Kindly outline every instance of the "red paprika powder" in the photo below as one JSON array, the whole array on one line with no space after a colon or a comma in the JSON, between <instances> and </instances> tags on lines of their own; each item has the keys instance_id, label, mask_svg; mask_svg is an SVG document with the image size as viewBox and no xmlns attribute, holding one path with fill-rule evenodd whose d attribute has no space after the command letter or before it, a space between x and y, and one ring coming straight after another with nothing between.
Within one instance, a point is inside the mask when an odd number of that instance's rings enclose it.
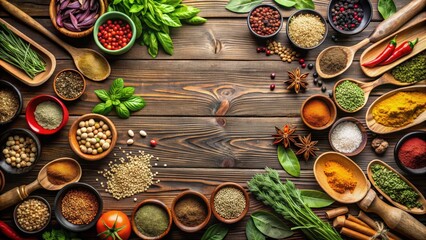
<instances>
[{"instance_id":1,"label":"red paprika powder","mask_svg":"<svg viewBox=\"0 0 426 240\"><path fill-rule=\"evenodd\" d=\"M417 137L413 137L405 141L400 148L398 152L398 157L402 164L409 168L416 169L426 167L426 141L422 139Z\"/></svg>"}]
</instances>

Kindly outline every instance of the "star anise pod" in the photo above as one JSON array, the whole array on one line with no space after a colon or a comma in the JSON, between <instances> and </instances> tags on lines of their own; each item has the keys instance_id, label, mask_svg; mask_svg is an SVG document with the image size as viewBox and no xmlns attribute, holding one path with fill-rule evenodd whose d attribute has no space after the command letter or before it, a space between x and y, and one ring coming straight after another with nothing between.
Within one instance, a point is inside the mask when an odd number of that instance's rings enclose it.
<instances>
[{"instance_id":1,"label":"star anise pod","mask_svg":"<svg viewBox=\"0 0 426 240\"><path fill-rule=\"evenodd\" d=\"M317 141L311 141L311 134L307 135L309 136L304 136L298 135L298 140L299 138L300 143L295 143L296 146L300 148L296 153L296 155L301 155L302 153L305 160L305 161L309 161L308 160L311 155L313 156L317 156L316 155L315 151L320 149L314 146L319 142Z\"/></svg>"},{"instance_id":2,"label":"star anise pod","mask_svg":"<svg viewBox=\"0 0 426 240\"><path fill-rule=\"evenodd\" d=\"M306 82L306 77L307 77L309 73L307 73L301 74L299 67L298 69L297 67L294 71L288 72L288 74L290 78L291 79L285 82L285 83L290 85L286 88L289 89L295 88L294 89L295 93L299 93L300 89L306 89L308 84L307 80Z\"/></svg>"},{"instance_id":3,"label":"star anise pod","mask_svg":"<svg viewBox=\"0 0 426 240\"><path fill-rule=\"evenodd\" d=\"M295 132L296 128L288 125L287 123L286 125L284 125L282 129L275 127L277 134L272 135L275 139L273 143L273 144L277 144L281 142L283 142L284 147L286 148L290 146L290 141L294 143L295 141L293 134Z\"/></svg>"}]
</instances>

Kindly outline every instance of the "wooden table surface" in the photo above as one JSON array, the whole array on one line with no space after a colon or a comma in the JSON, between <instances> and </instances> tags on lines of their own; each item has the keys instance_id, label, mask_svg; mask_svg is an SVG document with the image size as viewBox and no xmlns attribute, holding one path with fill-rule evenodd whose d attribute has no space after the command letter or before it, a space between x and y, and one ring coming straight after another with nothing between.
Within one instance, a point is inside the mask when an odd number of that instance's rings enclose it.
<instances>
[{"instance_id":1,"label":"wooden table surface","mask_svg":"<svg viewBox=\"0 0 426 240\"><path fill-rule=\"evenodd\" d=\"M78 158L70 149L67 136L70 125L80 115L89 113L98 100L93 90L107 88L114 78L124 77L126 85L136 87L136 93L146 99L147 105L142 111L134 113L130 119L124 120L118 118L113 114L109 116L118 128L119 138L115 151L120 156L119 147L132 151L143 150L160 158L159 167L153 167L153 171L159 171L160 184L153 185L148 191L120 201L115 200L101 188L100 181L104 181L96 172L103 169L114 159L113 154L99 162L89 162L79 159L83 170L82 182L88 183L100 190L104 201L104 211L119 209L129 215L136 204L133 199L157 198L170 206L172 199L185 188L200 191L208 197L215 187L222 182L231 181L244 185L254 174L263 172L266 166L279 170L282 179L290 179L301 189L320 189L312 173L314 158L307 162L301 160L301 176L297 178L291 177L283 171L277 159L276 147L272 145L274 126L280 127L287 123L296 124L299 135L311 132L302 122L300 116L300 106L308 96L322 93L319 87L313 84L312 69L309 73L309 87L307 91L298 95L284 88L283 81L288 79L287 72L299 66L296 62L283 64L277 56L267 56L255 52L259 45L247 30L246 14L234 14L224 8L228 0L184 0L184 2L202 9L200 15L209 19L203 26L184 26L171 32L176 52L171 57L162 51L155 60L147 54L146 48L136 44L129 53L118 57L108 57L112 69L111 76L104 82L88 82L86 91L79 101L67 103L71 117L66 127L56 136L40 137L43 145L41 159L30 173L16 176L6 175L6 186L4 191L33 181L41 167L49 161L64 156ZM54 74L65 68L74 68L73 62L65 51L52 42L1 10L0 16L52 52L57 57L57 66ZM426 129L425 125L384 136L390 143L389 150L382 156L375 155L370 146L373 135L368 131L368 145L362 153L353 158L365 172L368 163L375 158L383 160L399 171L394 161L393 150L396 143L403 135L416 129ZM48 0L10 0L53 32L61 36L52 26L48 13ZM53 77L40 87L28 87L1 70L1 78L13 82L23 93L25 106L31 98L40 94L54 94L52 86ZM372 21L362 33L348 37L339 37L339 45L353 45L367 37L382 19L377 11L377 1L373 0L374 13ZM366 81L373 80L362 73L358 61L364 47L357 53L353 64L346 73L335 79L324 81L327 91L331 90L335 81L347 77ZM382 86L373 91L367 105L361 111L350 115L359 119L365 124L366 109L377 97L395 88L394 86ZM248 214L242 221L231 226L227 239L245 239L245 226ZM329 31L326 41L318 48L309 52L305 58L307 63L313 63L321 50L336 43L330 39L334 32L329 25ZM319 141L320 154L331 150L328 140L328 130L312 132L314 139ZM182 232L174 226L166 239L200 239L203 232L188 234ZM60 37L73 45L97 49L91 37L76 40ZM128 129L138 132L142 129L149 134L144 140L137 134L133 146L126 146ZM406 176L424 193L426 189L424 177ZM325 18L328 0L315 0L316 8ZM56 193L38 189L34 194L44 196L52 205ZM250 213L266 207L250 195ZM12 223L13 208L0 212L0 219ZM27 127L24 115L24 108L20 117L10 127ZM335 202L331 207L314 211L325 220L325 210L341 205ZM277 39L287 45L284 26ZM83 234L85 239L94 239L95 233L94 229ZM152 149L148 143L151 138L158 140L158 146ZM395 3L399 9L410 1L399 0ZM287 18L296 9L282 10L283 15ZM303 235L299 232L288 239L304 239ZM357 205L350 205L351 212L357 215ZM269 76L274 71L278 77L272 81ZM268 89L273 82L277 87L273 92ZM426 224L426 217L417 217ZM339 111L338 117L348 116ZM0 133L7 129L3 126Z\"/></svg>"}]
</instances>

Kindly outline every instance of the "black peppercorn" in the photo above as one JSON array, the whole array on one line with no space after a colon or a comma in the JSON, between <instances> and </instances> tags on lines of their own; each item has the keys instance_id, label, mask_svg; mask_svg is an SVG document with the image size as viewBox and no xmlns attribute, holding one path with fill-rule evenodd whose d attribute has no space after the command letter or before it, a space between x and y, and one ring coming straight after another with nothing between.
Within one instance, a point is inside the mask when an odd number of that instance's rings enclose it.
<instances>
[{"instance_id":1,"label":"black peppercorn","mask_svg":"<svg viewBox=\"0 0 426 240\"><path fill-rule=\"evenodd\" d=\"M318 86L322 86L323 85L323 81L322 80L318 80Z\"/></svg>"},{"instance_id":2,"label":"black peppercorn","mask_svg":"<svg viewBox=\"0 0 426 240\"><path fill-rule=\"evenodd\" d=\"M317 78L318 77L318 73L316 72L314 72L313 75L314 78Z\"/></svg>"},{"instance_id":3,"label":"black peppercorn","mask_svg":"<svg viewBox=\"0 0 426 240\"><path fill-rule=\"evenodd\" d=\"M311 69L309 70L313 69L313 64L311 63L309 64L308 65L308 69Z\"/></svg>"},{"instance_id":4,"label":"black peppercorn","mask_svg":"<svg viewBox=\"0 0 426 240\"><path fill-rule=\"evenodd\" d=\"M322 86L321 90L322 92L326 92L326 86L324 86L326 85Z\"/></svg>"},{"instance_id":5,"label":"black peppercorn","mask_svg":"<svg viewBox=\"0 0 426 240\"><path fill-rule=\"evenodd\" d=\"M317 84L318 83L318 79L316 78L313 79L314 84Z\"/></svg>"},{"instance_id":6,"label":"black peppercorn","mask_svg":"<svg viewBox=\"0 0 426 240\"><path fill-rule=\"evenodd\" d=\"M329 97L332 98L333 98L333 92L331 90L329 93Z\"/></svg>"}]
</instances>

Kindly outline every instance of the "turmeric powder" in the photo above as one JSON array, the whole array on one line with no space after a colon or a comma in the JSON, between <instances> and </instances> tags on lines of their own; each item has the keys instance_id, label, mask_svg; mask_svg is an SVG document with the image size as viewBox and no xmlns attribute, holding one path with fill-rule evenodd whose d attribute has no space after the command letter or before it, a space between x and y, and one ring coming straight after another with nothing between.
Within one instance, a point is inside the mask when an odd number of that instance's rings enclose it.
<instances>
[{"instance_id":1,"label":"turmeric powder","mask_svg":"<svg viewBox=\"0 0 426 240\"><path fill-rule=\"evenodd\" d=\"M327 177L327 181L330 187L335 191L342 194L346 192L348 189L352 194L357 184L357 182L354 178L352 171L338 163L334 161L329 161L325 163L325 168L324 172Z\"/></svg>"}]
</instances>

